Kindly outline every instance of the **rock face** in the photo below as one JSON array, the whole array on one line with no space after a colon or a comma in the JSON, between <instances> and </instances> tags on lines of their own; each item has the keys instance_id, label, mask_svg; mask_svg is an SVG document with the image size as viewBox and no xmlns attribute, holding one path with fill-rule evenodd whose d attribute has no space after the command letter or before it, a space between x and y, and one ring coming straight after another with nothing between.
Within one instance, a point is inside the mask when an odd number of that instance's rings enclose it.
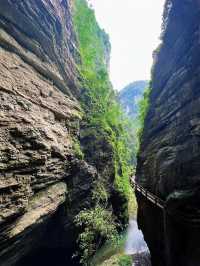
<instances>
[{"instance_id":1,"label":"rock face","mask_svg":"<svg viewBox=\"0 0 200 266\"><path fill-rule=\"evenodd\" d=\"M167 216L165 227L163 221L163 213L152 206L138 195L139 209L138 219L150 248L152 255L153 265L158 266L170 265L193 266L198 266L200 261L199 250L199 231L197 227L199 224L198 216L199 210L199 198L200 170L199 166L200 150L200 140L199 136L200 132L200 121L199 117L200 109L200 97L199 88L200 78L199 74L200 64L200 33L199 29L200 13L200 1L176 0L167 0L165 6L162 40L163 44L155 56L155 63L153 73L153 86L150 98L150 108L146 119L140 154L138 160L137 176L138 182L155 194L165 200L167 205ZM181 215L182 211L189 220L185 221ZM164 229L168 231L164 240ZM195 216L196 220L191 221Z\"/></svg>"},{"instance_id":2,"label":"rock face","mask_svg":"<svg viewBox=\"0 0 200 266\"><path fill-rule=\"evenodd\" d=\"M127 116L131 118L131 119L135 119L137 117L138 113L139 106L138 105L140 100L142 99L145 88L149 87L148 86L148 81L137 81L133 82L124 88L119 92L119 101L123 109Z\"/></svg>"},{"instance_id":3,"label":"rock face","mask_svg":"<svg viewBox=\"0 0 200 266\"><path fill-rule=\"evenodd\" d=\"M23 256L35 247L39 247L44 237L48 232L50 239L52 234L48 229L50 218L55 216L58 209L67 199L67 188L66 184L71 172L72 150L72 137L79 133L75 126L80 119L80 106L74 96L78 94L76 83L77 76L74 58L76 54L75 41L71 19L71 3L67 1L26 1L11 1L3 0L0 4L0 120L0 220L1 227L0 238L0 265L14 265ZM48 246L47 241L44 245Z\"/></svg>"},{"instance_id":4,"label":"rock face","mask_svg":"<svg viewBox=\"0 0 200 266\"><path fill-rule=\"evenodd\" d=\"M106 151L105 141L97 145L103 147L106 152L100 154L105 157L98 167L89 159L85 161L78 158L73 150L73 140L80 138L80 130L81 110L79 100L80 88L78 84L79 76L76 65L79 60L79 56L76 46L76 39L72 23L72 0L32 0L26 1L0 0L0 7L0 144L0 266L17 265L74 265L69 260L74 250L78 233L73 225L74 216L83 208L91 204L91 189L93 182L99 178L101 173L107 175L109 185L113 183L114 168L110 170L110 150ZM86 141L84 135L84 129L81 130L82 142ZM88 150L88 154L94 151Z\"/></svg>"}]
</instances>

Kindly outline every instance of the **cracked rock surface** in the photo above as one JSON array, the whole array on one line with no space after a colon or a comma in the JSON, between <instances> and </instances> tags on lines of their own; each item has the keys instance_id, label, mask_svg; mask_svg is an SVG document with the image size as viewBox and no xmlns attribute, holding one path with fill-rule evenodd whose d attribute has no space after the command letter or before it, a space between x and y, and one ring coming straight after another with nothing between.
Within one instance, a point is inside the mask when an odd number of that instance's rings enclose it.
<instances>
[{"instance_id":1,"label":"cracked rock surface","mask_svg":"<svg viewBox=\"0 0 200 266\"><path fill-rule=\"evenodd\" d=\"M138 182L150 191L167 202L168 209L167 224L167 240L164 234L165 226L162 212L154 207L139 196L138 195L139 209L138 219L150 249L154 266L172 265L189 266L189 265L198 266L200 261L199 252L199 233L196 227L199 222L199 204L200 166L199 162L200 154L200 90L199 86L200 82L200 77L199 73L200 65L200 33L199 29L200 25L200 1L185 0L167 0L165 6L162 39L163 43L154 55L154 64L152 80L152 92L150 98L150 105L147 117L145 123L140 153L138 158L137 177ZM185 222L176 211L184 212L189 221ZM166 253L166 249L168 253L169 264L167 264Z\"/></svg>"},{"instance_id":2,"label":"cracked rock surface","mask_svg":"<svg viewBox=\"0 0 200 266\"><path fill-rule=\"evenodd\" d=\"M0 5L0 265L14 265L34 247L36 248L43 244L47 246L54 246L45 241L45 234L48 234L49 239L53 239L51 226L49 225L57 215L58 211L67 200L67 183L70 178L73 158L72 145L72 138L78 134L78 128L74 127L74 123L79 123L81 116L81 110L76 97L79 91L76 81L78 76L75 61L76 54L75 39L72 26L71 15L71 1L28 1L21 1L1 0Z\"/></svg>"}]
</instances>

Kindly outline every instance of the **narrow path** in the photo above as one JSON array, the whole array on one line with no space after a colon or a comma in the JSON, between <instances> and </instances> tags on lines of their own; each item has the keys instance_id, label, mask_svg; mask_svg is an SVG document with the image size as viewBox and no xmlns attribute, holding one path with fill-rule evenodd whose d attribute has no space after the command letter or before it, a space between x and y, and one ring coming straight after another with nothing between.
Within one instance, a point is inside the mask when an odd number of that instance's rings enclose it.
<instances>
[{"instance_id":1,"label":"narrow path","mask_svg":"<svg viewBox=\"0 0 200 266\"><path fill-rule=\"evenodd\" d=\"M135 190L136 191L143 195L147 200L154 204L154 206L158 207L163 210L164 216L169 215L175 217L178 222L182 223L187 224L193 227L197 227L200 228L200 213L198 209L191 208L190 210L187 209L186 208L184 212L184 207L180 200L174 199L174 204L170 204L156 196L140 185L135 181L135 177L134 176L130 178L131 184Z\"/></svg>"},{"instance_id":2,"label":"narrow path","mask_svg":"<svg viewBox=\"0 0 200 266\"><path fill-rule=\"evenodd\" d=\"M165 206L165 202L158 197L151 193L146 189L144 188L135 181L134 177L132 177L130 178L132 186L134 187L136 191L140 192L141 194L155 205L160 208L162 209L166 208L163 206Z\"/></svg>"}]
</instances>

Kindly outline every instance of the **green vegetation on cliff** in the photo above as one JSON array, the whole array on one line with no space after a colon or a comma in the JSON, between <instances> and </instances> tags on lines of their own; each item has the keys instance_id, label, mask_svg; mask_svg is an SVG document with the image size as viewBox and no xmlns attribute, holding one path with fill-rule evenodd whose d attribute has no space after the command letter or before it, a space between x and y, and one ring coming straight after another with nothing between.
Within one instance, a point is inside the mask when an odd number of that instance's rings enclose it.
<instances>
[{"instance_id":1,"label":"green vegetation on cliff","mask_svg":"<svg viewBox=\"0 0 200 266\"><path fill-rule=\"evenodd\" d=\"M80 53L80 60L79 68L82 78L81 85L83 89L81 97L83 109L85 113L84 122L84 133L91 140L84 144L82 150L86 158L102 171L102 175L94 187L92 195L93 199L93 205L84 210L81 210L76 219L76 224L82 230L79 239L79 247L81 252L82 262L87 265L88 261L100 246L108 240L115 236L118 230L122 230L128 221L128 200L130 192L129 176L131 172L130 161L130 153L127 143L126 122L123 117L119 104L117 102L116 97L109 79L108 66L110 47L109 37L97 24L94 12L88 5L86 0L76 0L74 4L74 24L77 35ZM114 170L104 168L99 159L105 151L109 155L110 167ZM92 157L88 155L88 150L94 149ZM109 176L110 180L106 180L105 175ZM98 157L94 157L98 149ZM90 145L89 149L86 147Z\"/></svg>"},{"instance_id":2,"label":"green vegetation on cliff","mask_svg":"<svg viewBox=\"0 0 200 266\"><path fill-rule=\"evenodd\" d=\"M138 135L139 141L141 141L142 135L143 133L145 120L149 109L149 99L151 91L151 88L149 83L149 87L146 88L144 92L143 97L139 103L139 116L138 114L139 126Z\"/></svg>"},{"instance_id":3,"label":"green vegetation on cliff","mask_svg":"<svg viewBox=\"0 0 200 266\"><path fill-rule=\"evenodd\" d=\"M98 248L100 248L102 244L102 241L107 239L111 240L115 238L117 234L116 227L113 221L112 213L104 208L100 206L97 205L95 208L87 210L82 210L76 218L76 223L80 228L84 228L83 232L80 233L79 238L79 246L81 254L81 262L87 265L88 265L88 261Z\"/></svg>"},{"instance_id":4,"label":"green vegetation on cliff","mask_svg":"<svg viewBox=\"0 0 200 266\"><path fill-rule=\"evenodd\" d=\"M131 156L130 159L130 164L131 163L136 166L137 160L137 155L139 147L138 131L140 127L140 119L138 118L140 109L139 107L142 100L143 100L143 96L145 89L148 85L148 81L144 80L140 80L142 81L136 81L131 83L124 88L119 92L118 99L121 106L123 110L125 119L127 120L126 127L126 131L128 132L127 137L127 141L129 148Z\"/></svg>"},{"instance_id":5,"label":"green vegetation on cliff","mask_svg":"<svg viewBox=\"0 0 200 266\"><path fill-rule=\"evenodd\" d=\"M137 160L137 156L141 140L144 128L145 119L149 108L149 100L151 89L151 82L145 81L137 81L130 84L122 90L119 94L118 98L121 105L124 111L124 116L126 117L127 123L126 121L127 141L128 145L131 152L131 157L130 157L132 165L136 165Z\"/></svg>"},{"instance_id":6,"label":"green vegetation on cliff","mask_svg":"<svg viewBox=\"0 0 200 266\"><path fill-rule=\"evenodd\" d=\"M133 120L134 119L138 116L139 108L139 102L143 97L144 90L148 87L149 82L146 80L141 80L139 81L135 81L131 83L119 91L119 95L118 97L120 104L122 107L126 115Z\"/></svg>"}]
</instances>

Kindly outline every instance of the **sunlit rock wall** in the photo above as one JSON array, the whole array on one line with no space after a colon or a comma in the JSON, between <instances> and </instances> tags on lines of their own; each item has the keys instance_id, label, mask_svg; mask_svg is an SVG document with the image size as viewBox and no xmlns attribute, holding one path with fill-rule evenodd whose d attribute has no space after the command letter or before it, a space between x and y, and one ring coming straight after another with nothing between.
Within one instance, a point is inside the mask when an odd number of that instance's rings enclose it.
<instances>
[{"instance_id":1,"label":"sunlit rock wall","mask_svg":"<svg viewBox=\"0 0 200 266\"><path fill-rule=\"evenodd\" d=\"M78 58L71 18L71 1L48 0L26 1L0 0L0 7L0 265L13 265L31 250L40 246L59 246L58 242L62 240L51 242L53 230L49 224L51 220L55 216L60 205L67 201L67 183L71 176L71 167L77 163L73 160L72 146L72 137L78 136L78 124L81 117L80 107L75 97L80 92L76 84L78 77L74 58ZM57 219L58 231L62 231ZM45 243L45 234L49 235Z\"/></svg>"},{"instance_id":2,"label":"sunlit rock wall","mask_svg":"<svg viewBox=\"0 0 200 266\"><path fill-rule=\"evenodd\" d=\"M94 127L88 125L87 118L81 107L84 100L81 93L87 88L81 88L83 83L77 66L81 64L77 41L73 23L73 0L31 0L27 1L5 0L0 0L0 266L25 266L46 265L51 266L80 265L78 259L70 260L77 249L77 241L80 231L75 225L75 218L81 210L94 208L93 192L99 181L104 183L106 191L107 202L105 208L113 213L113 219L121 229L127 222L127 218L121 210L126 211L127 201L114 187L115 177L115 162L113 147L110 142L110 135L102 131L100 126ZM108 68L109 64L110 43L107 36L103 31L101 36L105 44L105 60Z\"/></svg>"}]
</instances>

